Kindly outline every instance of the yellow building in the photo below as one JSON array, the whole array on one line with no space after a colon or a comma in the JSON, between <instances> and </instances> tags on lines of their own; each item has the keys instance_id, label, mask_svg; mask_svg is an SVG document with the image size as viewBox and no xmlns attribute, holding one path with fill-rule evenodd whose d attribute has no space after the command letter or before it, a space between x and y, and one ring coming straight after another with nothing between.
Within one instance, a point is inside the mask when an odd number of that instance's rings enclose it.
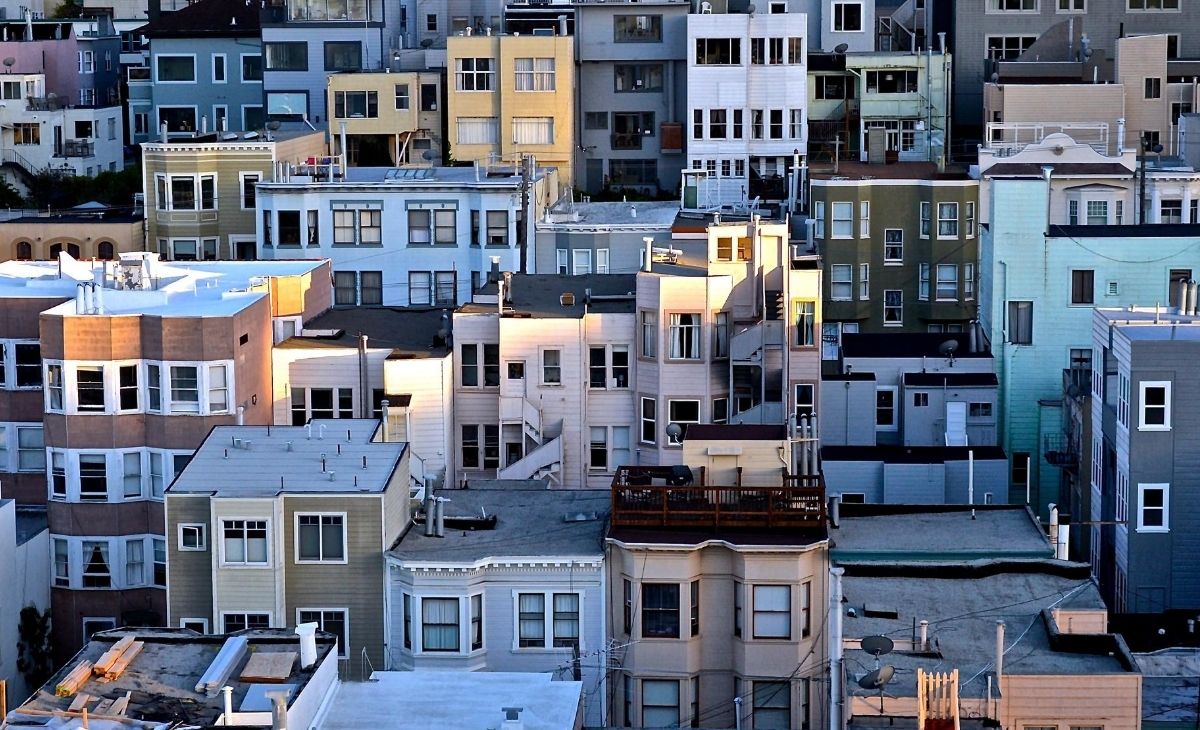
<instances>
[{"instance_id":1,"label":"yellow building","mask_svg":"<svg viewBox=\"0 0 1200 730\"><path fill-rule=\"evenodd\" d=\"M0 222L0 260L57 260L59 252L65 252L77 259L115 260L123 253L145 250L144 215L140 209L134 211L83 206L49 215L27 215Z\"/></svg>"},{"instance_id":2,"label":"yellow building","mask_svg":"<svg viewBox=\"0 0 1200 730\"><path fill-rule=\"evenodd\" d=\"M327 107L330 111L330 127L333 149L341 153L341 132L344 125L348 166L395 166L409 164L440 164L444 148L441 95L441 74L437 72L419 72L397 73L373 72L369 73L338 73L327 76Z\"/></svg>"},{"instance_id":3,"label":"yellow building","mask_svg":"<svg viewBox=\"0 0 1200 730\"><path fill-rule=\"evenodd\" d=\"M572 186L572 158L575 145L574 119L573 38L566 36L537 36L496 35L492 36L457 36L447 39L448 90L447 125L451 157L460 162L472 161L495 154L508 159L523 154L535 156L538 165L557 167L562 191Z\"/></svg>"}]
</instances>

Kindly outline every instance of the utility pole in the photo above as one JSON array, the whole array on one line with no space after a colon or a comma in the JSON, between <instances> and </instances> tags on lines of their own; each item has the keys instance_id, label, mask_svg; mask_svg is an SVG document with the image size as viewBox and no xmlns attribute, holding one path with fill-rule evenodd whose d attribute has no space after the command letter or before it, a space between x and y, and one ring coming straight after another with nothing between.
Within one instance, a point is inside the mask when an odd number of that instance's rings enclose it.
<instances>
[{"instance_id":1,"label":"utility pole","mask_svg":"<svg viewBox=\"0 0 1200 730\"><path fill-rule=\"evenodd\" d=\"M530 208L530 191L532 180L532 169L533 157L528 155L523 155L521 159L521 180L520 184L521 202L517 222L517 234L519 243L520 271L528 274L528 239Z\"/></svg>"}]
</instances>

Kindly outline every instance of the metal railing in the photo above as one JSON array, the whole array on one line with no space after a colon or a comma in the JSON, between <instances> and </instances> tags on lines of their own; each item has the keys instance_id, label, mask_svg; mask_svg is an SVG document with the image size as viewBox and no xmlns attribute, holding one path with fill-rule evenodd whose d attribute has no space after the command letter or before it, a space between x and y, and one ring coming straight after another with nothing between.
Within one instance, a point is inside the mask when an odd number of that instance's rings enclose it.
<instances>
[{"instance_id":1,"label":"metal railing","mask_svg":"<svg viewBox=\"0 0 1200 730\"><path fill-rule=\"evenodd\" d=\"M56 156L72 158L73 157L83 158L95 156L95 147L94 143L86 140L67 140L63 142L61 154Z\"/></svg>"}]
</instances>

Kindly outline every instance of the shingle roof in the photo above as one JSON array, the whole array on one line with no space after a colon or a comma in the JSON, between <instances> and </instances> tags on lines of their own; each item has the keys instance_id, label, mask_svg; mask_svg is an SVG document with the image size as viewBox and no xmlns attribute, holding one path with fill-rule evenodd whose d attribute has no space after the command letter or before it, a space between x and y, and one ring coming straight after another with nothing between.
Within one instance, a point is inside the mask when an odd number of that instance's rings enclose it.
<instances>
[{"instance_id":1,"label":"shingle roof","mask_svg":"<svg viewBox=\"0 0 1200 730\"><path fill-rule=\"evenodd\" d=\"M199 0L179 10L163 14L142 29L141 33L149 38L225 37L230 38L249 37L258 38L260 34L260 3L243 0Z\"/></svg>"}]
</instances>

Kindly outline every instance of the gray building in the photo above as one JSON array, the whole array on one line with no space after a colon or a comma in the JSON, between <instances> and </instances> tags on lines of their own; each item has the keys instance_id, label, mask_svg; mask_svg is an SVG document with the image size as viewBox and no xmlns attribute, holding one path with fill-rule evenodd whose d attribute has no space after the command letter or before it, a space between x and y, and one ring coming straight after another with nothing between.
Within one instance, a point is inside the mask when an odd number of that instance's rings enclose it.
<instances>
[{"instance_id":1,"label":"gray building","mask_svg":"<svg viewBox=\"0 0 1200 730\"><path fill-rule=\"evenodd\" d=\"M635 273L641 268L646 238L653 238L654 253L664 260L672 258L681 263L702 264L707 258L707 240L701 240L688 247L672 239L672 228L680 209L677 202L583 202L565 201L552 209L536 224L534 264L534 273L582 274L599 273Z\"/></svg>"},{"instance_id":2,"label":"gray building","mask_svg":"<svg viewBox=\"0 0 1200 730\"><path fill-rule=\"evenodd\" d=\"M321 419L298 427L216 426L166 493L167 566L169 586L168 621L173 626L226 633L253 628L290 628L309 621L337 636L340 659L368 657L373 667L386 667L385 577L383 555L409 525L410 450L406 442L380 442L381 422L367 419Z\"/></svg>"},{"instance_id":3,"label":"gray building","mask_svg":"<svg viewBox=\"0 0 1200 730\"><path fill-rule=\"evenodd\" d=\"M686 113L687 18L691 4L688 0L621 1L609 3L583 3L576 8L577 114L579 149L577 154L575 178L587 193L596 193L609 188L671 191L679 188L681 169L685 166L683 124Z\"/></svg>"},{"instance_id":4,"label":"gray building","mask_svg":"<svg viewBox=\"0 0 1200 730\"><path fill-rule=\"evenodd\" d=\"M1093 355L1091 412L1090 529L1090 558L1101 587L1115 613L1151 613L1200 607L1200 577L1196 565L1200 483L1200 424L1193 421L1200 403L1200 383L1195 374L1200 357L1200 318L1193 313L1164 313L1149 308L1095 309L1093 316Z\"/></svg>"}]
</instances>

